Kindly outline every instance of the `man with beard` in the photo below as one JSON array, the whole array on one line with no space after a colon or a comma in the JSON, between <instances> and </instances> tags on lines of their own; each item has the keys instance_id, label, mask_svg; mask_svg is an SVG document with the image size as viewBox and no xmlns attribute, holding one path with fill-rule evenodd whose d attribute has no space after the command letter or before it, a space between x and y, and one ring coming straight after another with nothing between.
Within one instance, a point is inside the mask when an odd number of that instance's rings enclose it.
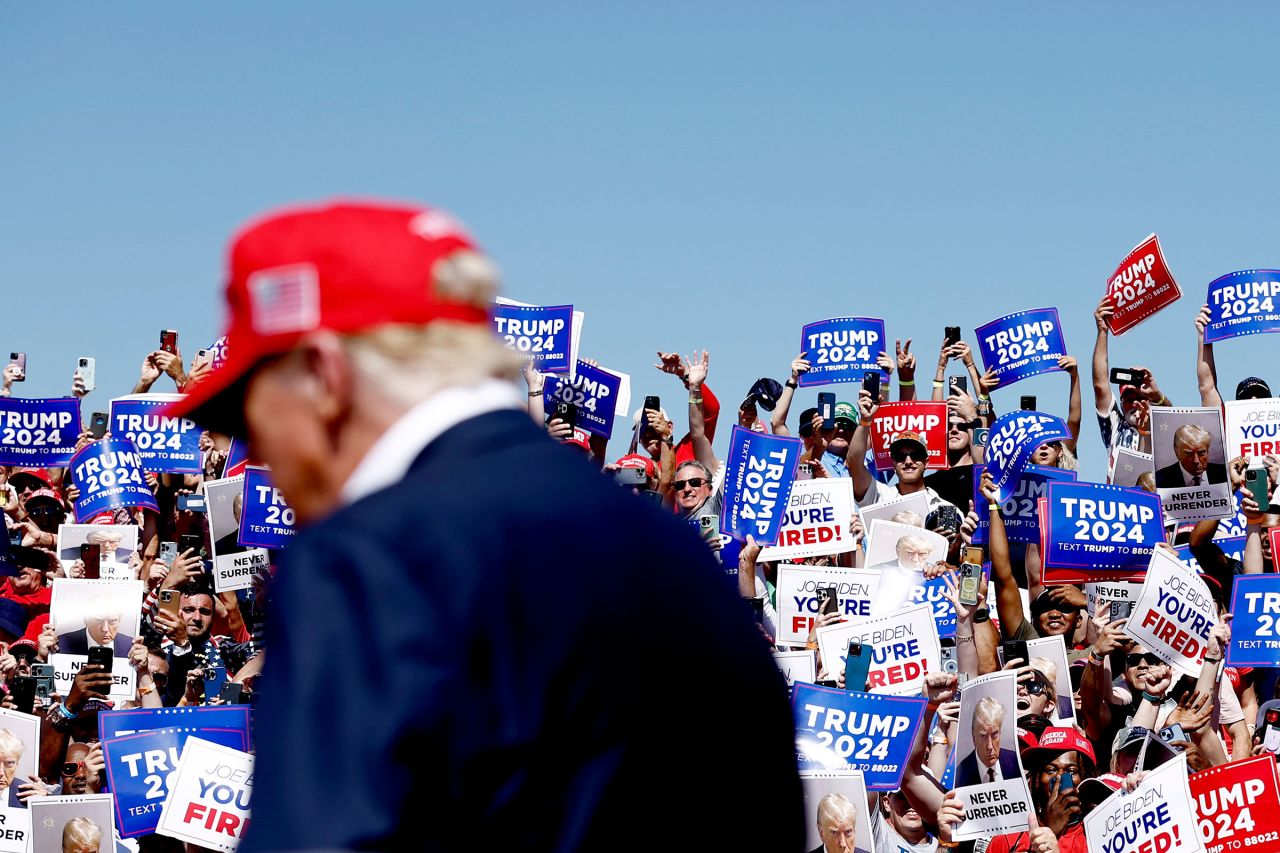
<instances>
[{"instance_id":1,"label":"man with beard","mask_svg":"<svg viewBox=\"0 0 1280 853\"><path fill-rule=\"evenodd\" d=\"M1039 825L1053 831L1060 853L1087 853L1088 849L1082 818L1082 809L1077 790L1082 780L1095 775L1095 760L1092 745L1072 727L1046 728L1036 746L1023 749L1022 760L1026 768L1032 802ZM1011 853L1030 850L1030 832L1022 831L995 836L987 845L985 853Z\"/></svg>"},{"instance_id":2,"label":"man with beard","mask_svg":"<svg viewBox=\"0 0 1280 853\"><path fill-rule=\"evenodd\" d=\"M997 589L997 601L1001 632L1005 639L1022 641L1050 636L1073 636L1080 610L1045 591L1031 602L1031 621L1025 618L1019 587L1013 575L1011 556L997 492L990 473L984 471L980 485L981 492L988 504L990 521L988 535L992 573Z\"/></svg>"}]
</instances>

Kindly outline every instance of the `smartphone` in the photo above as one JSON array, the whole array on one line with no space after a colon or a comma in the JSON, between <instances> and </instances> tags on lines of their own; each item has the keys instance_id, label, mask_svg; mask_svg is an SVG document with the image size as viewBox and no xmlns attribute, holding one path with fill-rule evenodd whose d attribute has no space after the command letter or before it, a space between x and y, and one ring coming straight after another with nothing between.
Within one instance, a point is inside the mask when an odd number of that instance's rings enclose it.
<instances>
[{"instance_id":1,"label":"smartphone","mask_svg":"<svg viewBox=\"0 0 1280 853\"><path fill-rule=\"evenodd\" d=\"M824 392L818 394L818 405L819 413L822 418L822 428L826 430L834 429L834 418L835 394L830 392Z\"/></svg>"},{"instance_id":2,"label":"smartphone","mask_svg":"<svg viewBox=\"0 0 1280 853\"><path fill-rule=\"evenodd\" d=\"M657 412L661 411L659 396L646 396L644 402L643 409L650 410Z\"/></svg>"},{"instance_id":3,"label":"smartphone","mask_svg":"<svg viewBox=\"0 0 1280 853\"><path fill-rule=\"evenodd\" d=\"M102 666L106 672L111 672L114 653L112 647L102 646L88 648L87 657L87 664Z\"/></svg>"},{"instance_id":4,"label":"smartphone","mask_svg":"<svg viewBox=\"0 0 1280 853\"><path fill-rule=\"evenodd\" d=\"M948 347L960 342L961 336L961 331L959 326L946 326L944 332L944 347Z\"/></svg>"},{"instance_id":5,"label":"smartphone","mask_svg":"<svg viewBox=\"0 0 1280 853\"><path fill-rule=\"evenodd\" d=\"M1245 484L1257 503L1261 512L1268 512L1270 508L1269 481L1267 470L1258 468L1247 468L1245 475Z\"/></svg>"},{"instance_id":6,"label":"smartphone","mask_svg":"<svg viewBox=\"0 0 1280 853\"><path fill-rule=\"evenodd\" d=\"M864 647L860 640L850 639L845 662L845 690L865 692L872 654L870 648Z\"/></svg>"},{"instance_id":7,"label":"smartphone","mask_svg":"<svg viewBox=\"0 0 1280 853\"><path fill-rule=\"evenodd\" d=\"M96 384L96 362L94 358L90 357L79 357L77 364L77 369L86 392L95 390Z\"/></svg>"},{"instance_id":8,"label":"smartphone","mask_svg":"<svg viewBox=\"0 0 1280 853\"><path fill-rule=\"evenodd\" d=\"M985 427L973 428L972 442L974 446L986 448L988 442L990 429Z\"/></svg>"},{"instance_id":9,"label":"smartphone","mask_svg":"<svg viewBox=\"0 0 1280 853\"><path fill-rule=\"evenodd\" d=\"M177 500L177 509L185 511L198 512L205 512L207 504L204 495L180 495Z\"/></svg>"},{"instance_id":10,"label":"smartphone","mask_svg":"<svg viewBox=\"0 0 1280 853\"><path fill-rule=\"evenodd\" d=\"M207 666L203 668L204 694L207 699L219 694L223 685L227 682L227 672L225 667L219 666Z\"/></svg>"},{"instance_id":11,"label":"smartphone","mask_svg":"<svg viewBox=\"0 0 1280 853\"><path fill-rule=\"evenodd\" d=\"M178 554L184 553L188 550L193 550L197 556L203 556L203 536L199 534L182 534L179 540L178 547Z\"/></svg>"},{"instance_id":12,"label":"smartphone","mask_svg":"<svg viewBox=\"0 0 1280 853\"><path fill-rule=\"evenodd\" d=\"M963 393L967 394L967 377L963 376L949 376L950 388L953 393Z\"/></svg>"},{"instance_id":13,"label":"smartphone","mask_svg":"<svg viewBox=\"0 0 1280 853\"><path fill-rule=\"evenodd\" d=\"M862 388L869 393L873 402L879 403L880 399L881 381L881 374L877 371L869 371L864 374Z\"/></svg>"},{"instance_id":14,"label":"smartphone","mask_svg":"<svg viewBox=\"0 0 1280 853\"><path fill-rule=\"evenodd\" d=\"M101 559L101 545L85 543L80 545L80 558L84 566L84 578L90 580L100 579Z\"/></svg>"},{"instance_id":15,"label":"smartphone","mask_svg":"<svg viewBox=\"0 0 1280 853\"><path fill-rule=\"evenodd\" d=\"M159 591L159 609L166 611L177 617L179 613L180 605L180 595L178 591L171 589L164 589Z\"/></svg>"},{"instance_id":16,"label":"smartphone","mask_svg":"<svg viewBox=\"0 0 1280 853\"><path fill-rule=\"evenodd\" d=\"M704 515L699 518L700 533L704 541L714 550L718 550L721 548L719 528L720 518L718 515Z\"/></svg>"},{"instance_id":17,"label":"smartphone","mask_svg":"<svg viewBox=\"0 0 1280 853\"><path fill-rule=\"evenodd\" d=\"M174 330L162 330L160 337L161 342L160 349L173 354L177 354L177 339L178 333Z\"/></svg>"},{"instance_id":18,"label":"smartphone","mask_svg":"<svg viewBox=\"0 0 1280 853\"><path fill-rule=\"evenodd\" d=\"M939 533L950 538L960 531L962 520L959 511L956 507L949 505L943 505L927 515L925 528Z\"/></svg>"},{"instance_id":19,"label":"smartphone","mask_svg":"<svg viewBox=\"0 0 1280 853\"><path fill-rule=\"evenodd\" d=\"M25 381L26 375L27 357L25 352L11 352L10 363L17 366L19 372L14 381Z\"/></svg>"},{"instance_id":20,"label":"smartphone","mask_svg":"<svg viewBox=\"0 0 1280 853\"><path fill-rule=\"evenodd\" d=\"M90 432L95 440L102 439L107 431L109 423L109 417L107 413L101 412L93 412L91 416L90 427Z\"/></svg>"},{"instance_id":21,"label":"smartphone","mask_svg":"<svg viewBox=\"0 0 1280 853\"><path fill-rule=\"evenodd\" d=\"M1273 753L1280 751L1280 710L1272 709L1266 712L1262 738L1263 745L1266 750Z\"/></svg>"},{"instance_id":22,"label":"smartphone","mask_svg":"<svg viewBox=\"0 0 1280 853\"><path fill-rule=\"evenodd\" d=\"M1159 735L1164 742L1169 743L1181 741L1188 741L1189 739L1181 725L1177 723L1173 723L1168 725L1159 731Z\"/></svg>"},{"instance_id":23,"label":"smartphone","mask_svg":"<svg viewBox=\"0 0 1280 853\"><path fill-rule=\"evenodd\" d=\"M232 682L226 682L222 686L218 696L227 704L241 704L243 701L243 684Z\"/></svg>"},{"instance_id":24,"label":"smartphone","mask_svg":"<svg viewBox=\"0 0 1280 853\"><path fill-rule=\"evenodd\" d=\"M618 469L613 472L613 476L614 482L620 485L630 487L643 487L647 486L648 478L644 469L627 467Z\"/></svg>"},{"instance_id":25,"label":"smartphone","mask_svg":"<svg viewBox=\"0 0 1280 853\"><path fill-rule=\"evenodd\" d=\"M1035 395L1023 395L1020 399L1020 409L1023 411L1037 411L1037 403Z\"/></svg>"},{"instance_id":26,"label":"smartphone","mask_svg":"<svg viewBox=\"0 0 1280 853\"><path fill-rule=\"evenodd\" d=\"M796 480L808 480L813 478L813 469L811 463L798 463Z\"/></svg>"},{"instance_id":27,"label":"smartphone","mask_svg":"<svg viewBox=\"0 0 1280 853\"><path fill-rule=\"evenodd\" d=\"M12 680L10 692L17 710L26 713L32 713L33 709L36 690L36 680L30 676L17 676Z\"/></svg>"},{"instance_id":28,"label":"smartphone","mask_svg":"<svg viewBox=\"0 0 1280 853\"><path fill-rule=\"evenodd\" d=\"M577 406L571 403L560 401L556 403L556 408L551 418L553 421L558 420L567 424L571 427L576 426L577 414Z\"/></svg>"},{"instance_id":29,"label":"smartphone","mask_svg":"<svg viewBox=\"0 0 1280 853\"><path fill-rule=\"evenodd\" d=\"M168 566L171 566L178 554L178 546L176 542L161 542L157 557L158 560Z\"/></svg>"},{"instance_id":30,"label":"smartphone","mask_svg":"<svg viewBox=\"0 0 1280 853\"><path fill-rule=\"evenodd\" d=\"M1111 603L1109 613L1112 620L1124 618L1127 619L1132 613L1134 606L1134 602L1130 601L1116 601Z\"/></svg>"},{"instance_id":31,"label":"smartphone","mask_svg":"<svg viewBox=\"0 0 1280 853\"><path fill-rule=\"evenodd\" d=\"M1134 369L1128 368L1111 368L1110 373L1110 383L1118 385L1136 385L1140 384L1140 373Z\"/></svg>"},{"instance_id":32,"label":"smartphone","mask_svg":"<svg viewBox=\"0 0 1280 853\"><path fill-rule=\"evenodd\" d=\"M1028 646L1026 641L1007 640L1001 643L1003 655L1003 663L1007 664L1010 660L1019 659L1022 661L1022 666L1027 666L1029 662Z\"/></svg>"},{"instance_id":33,"label":"smartphone","mask_svg":"<svg viewBox=\"0 0 1280 853\"><path fill-rule=\"evenodd\" d=\"M25 534L23 528L11 528L9 531L9 542L11 546L21 546Z\"/></svg>"},{"instance_id":34,"label":"smartphone","mask_svg":"<svg viewBox=\"0 0 1280 853\"><path fill-rule=\"evenodd\" d=\"M958 674L957 640L953 637L939 638L941 666L944 673L954 674Z\"/></svg>"},{"instance_id":35,"label":"smartphone","mask_svg":"<svg viewBox=\"0 0 1280 853\"><path fill-rule=\"evenodd\" d=\"M758 625L763 625L764 615L764 602L763 598L751 598L745 599L752 613L753 619Z\"/></svg>"},{"instance_id":36,"label":"smartphone","mask_svg":"<svg viewBox=\"0 0 1280 853\"><path fill-rule=\"evenodd\" d=\"M958 594L960 603L970 607L976 606L979 602L979 594L982 572L981 563L966 562L960 566L960 578Z\"/></svg>"},{"instance_id":37,"label":"smartphone","mask_svg":"<svg viewBox=\"0 0 1280 853\"><path fill-rule=\"evenodd\" d=\"M838 612L838 588L834 586L817 587L816 593L819 609L819 615Z\"/></svg>"}]
</instances>

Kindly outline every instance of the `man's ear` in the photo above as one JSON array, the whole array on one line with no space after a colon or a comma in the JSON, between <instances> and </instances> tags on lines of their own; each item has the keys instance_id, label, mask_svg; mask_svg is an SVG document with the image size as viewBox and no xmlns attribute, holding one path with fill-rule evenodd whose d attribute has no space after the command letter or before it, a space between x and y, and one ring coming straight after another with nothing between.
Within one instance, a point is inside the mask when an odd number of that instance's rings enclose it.
<instances>
[{"instance_id":1,"label":"man's ear","mask_svg":"<svg viewBox=\"0 0 1280 853\"><path fill-rule=\"evenodd\" d=\"M349 357L338 336L326 330L321 330L303 337L298 355L302 359L298 379L310 384L309 393L316 414L327 423L335 424L344 419L351 407L354 388L354 376Z\"/></svg>"}]
</instances>

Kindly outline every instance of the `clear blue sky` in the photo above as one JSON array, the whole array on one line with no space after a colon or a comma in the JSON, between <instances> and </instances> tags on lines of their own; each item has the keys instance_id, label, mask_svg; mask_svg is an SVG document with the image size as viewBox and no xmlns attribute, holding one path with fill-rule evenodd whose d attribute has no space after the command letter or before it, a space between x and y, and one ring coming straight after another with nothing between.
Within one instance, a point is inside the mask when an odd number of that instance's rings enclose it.
<instances>
[{"instance_id":1,"label":"clear blue sky","mask_svg":"<svg viewBox=\"0 0 1280 853\"><path fill-rule=\"evenodd\" d=\"M77 355L98 358L99 386L86 409L128 390L162 326L178 328L187 357L218 334L224 241L241 220L279 203L354 194L432 201L464 219L504 268L507 295L538 304L572 303L587 313L582 353L634 376L634 392L679 402L683 389L651 369L654 349L712 349L711 384L732 408L757 376L783 378L805 322L849 313L885 317L890 337L914 337L927 381L944 325L973 328L1007 311L1055 304L1061 310L1069 346L1086 367L1093 338L1091 313L1109 274L1132 244L1156 230L1187 297L1113 345L1113 365L1153 365L1174 402L1196 404L1191 319L1210 279L1238 268L1277 265L1275 7L966 5L706 3L600 7L590 4L347 4L314 2L169 6L6 4L0 15L0 163L0 272L7 311L3 349L30 353L25 396L64 394ZM1265 336L1218 346L1224 387L1250 372L1272 379L1276 338ZM1065 414L1066 377L1053 374L996 393L1000 409L1016 408L1019 393L1038 393L1042 408ZM1096 426L1085 421L1085 474L1103 474Z\"/></svg>"}]
</instances>

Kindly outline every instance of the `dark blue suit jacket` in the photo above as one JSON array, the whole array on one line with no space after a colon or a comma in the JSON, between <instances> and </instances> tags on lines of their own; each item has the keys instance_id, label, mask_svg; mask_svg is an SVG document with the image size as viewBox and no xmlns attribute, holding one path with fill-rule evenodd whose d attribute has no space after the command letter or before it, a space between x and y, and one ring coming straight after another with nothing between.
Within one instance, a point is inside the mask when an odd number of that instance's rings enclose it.
<instances>
[{"instance_id":1,"label":"dark blue suit jacket","mask_svg":"<svg viewBox=\"0 0 1280 853\"><path fill-rule=\"evenodd\" d=\"M980 773L978 758L974 750L957 765L956 780L956 787L979 784L986 782L985 773ZM999 759L1001 772L1005 781L1022 778L1022 774L1019 768L1017 753L1013 750L1001 749Z\"/></svg>"},{"instance_id":2,"label":"dark blue suit jacket","mask_svg":"<svg viewBox=\"0 0 1280 853\"><path fill-rule=\"evenodd\" d=\"M256 721L255 819L243 841L243 852L316 848L435 850L499 846L530 850L603 849L623 840L634 849L666 848L675 825L704 824L722 805L723 784L768 800L768 819L718 822L716 840L745 850L801 850L804 819L787 690L765 644L722 569L688 526L615 485L568 448L553 443L522 411L483 414L449 430L426 448L404 480L298 533L282 560L271 594L266 667Z\"/></svg>"}]
</instances>

